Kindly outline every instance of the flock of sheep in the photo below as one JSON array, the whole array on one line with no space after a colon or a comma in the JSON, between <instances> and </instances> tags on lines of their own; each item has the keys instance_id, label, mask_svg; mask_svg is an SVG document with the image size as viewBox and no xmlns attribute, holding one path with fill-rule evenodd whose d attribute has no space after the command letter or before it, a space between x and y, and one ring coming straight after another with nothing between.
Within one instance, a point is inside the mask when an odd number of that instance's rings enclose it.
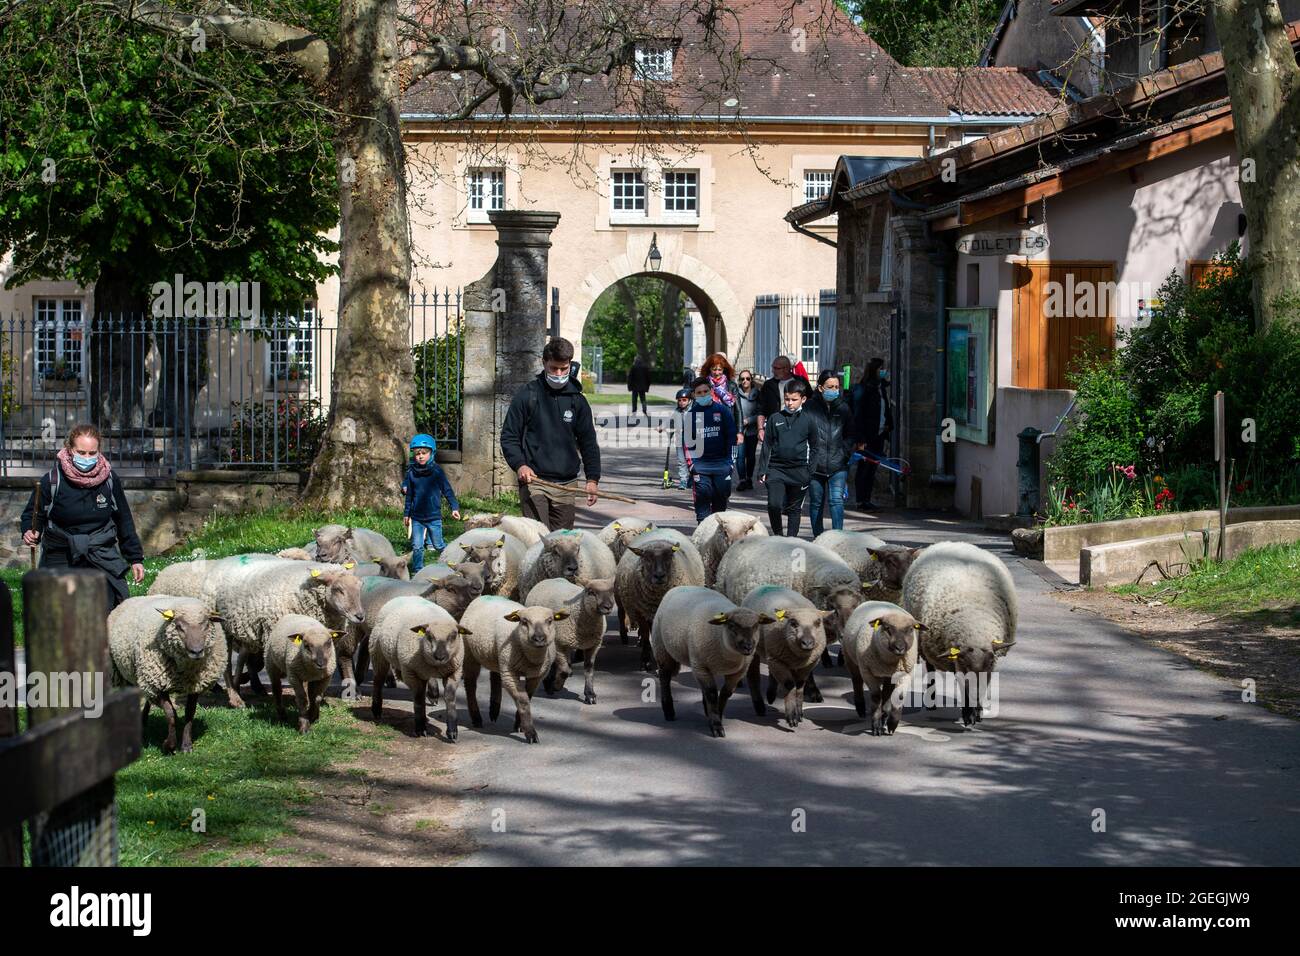
<instances>
[{"instance_id":1,"label":"flock of sheep","mask_svg":"<svg viewBox=\"0 0 1300 956\"><path fill-rule=\"evenodd\" d=\"M639 632L642 668L658 674L664 717L675 719L671 679L686 665L700 685L711 734L722 738L725 705L743 678L759 716L780 696L787 725L800 725L804 701L821 702L813 669L832 662L827 646L838 642L859 717L870 715L872 735L893 734L902 714L901 700L919 655L935 670L987 677L1015 641L1017 599L1010 575L999 559L967 543L941 543L923 549L891 545L866 532L828 531L811 542L768 535L754 515L727 511L705 519L691 536L633 518L616 519L600 530L555 531L527 518L489 514L469 517L466 531L413 578L386 538L368 529L324 526L306 548L174 564L162 569L146 597L127 599L108 618L114 684L136 686L169 717L165 753L178 747L174 698L186 697L179 749L189 750L197 695L222 677L231 706L244 706L238 689L245 679L261 692L258 671L265 666L278 715L284 716L281 681L294 690L300 732L309 731L336 667L342 674L344 699L352 699L373 663L373 714L382 715L384 689L401 680L413 694L416 735L430 734L427 703L444 702L446 741L457 740L456 692L464 683L471 724L483 726L476 689L481 670L489 672L489 718L498 718L503 687L515 705L515 727L530 744L539 741L529 704L539 684L551 694L563 687L579 659L584 667L583 703L596 704L594 673L609 614L615 613L622 642ZM967 725L980 719L979 698L966 697L961 715ZM760 680L763 663L769 670L765 701Z\"/></svg>"}]
</instances>

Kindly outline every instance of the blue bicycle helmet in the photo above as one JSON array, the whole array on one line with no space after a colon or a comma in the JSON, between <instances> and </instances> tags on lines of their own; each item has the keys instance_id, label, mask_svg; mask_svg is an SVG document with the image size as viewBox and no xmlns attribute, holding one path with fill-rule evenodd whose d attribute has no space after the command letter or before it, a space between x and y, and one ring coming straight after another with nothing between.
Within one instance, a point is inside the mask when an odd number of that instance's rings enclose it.
<instances>
[{"instance_id":1,"label":"blue bicycle helmet","mask_svg":"<svg viewBox=\"0 0 1300 956\"><path fill-rule=\"evenodd\" d=\"M418 433L411 439L409 447L410 451L414 452L415 450L423 448L432 451L436 450L436 443L433 437L424 433Z\"/></svg>"}]
</instances>

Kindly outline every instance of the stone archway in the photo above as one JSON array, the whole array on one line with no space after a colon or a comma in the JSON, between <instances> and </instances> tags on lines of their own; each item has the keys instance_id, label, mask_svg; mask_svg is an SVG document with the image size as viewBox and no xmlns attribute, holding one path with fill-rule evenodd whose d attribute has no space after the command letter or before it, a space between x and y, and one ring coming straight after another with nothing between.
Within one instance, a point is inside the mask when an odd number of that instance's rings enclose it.
<instances>
[{"instance_id":1,"label":"stone archway","mask_svg":"<svg viewBox=\"0 0 1300 956\"><path fill-rule=\"evenodd\" d=\"M645 263L652 235L645 235L624 254L611 259L589 273L577 289L562 291L561 335L573 341L576 348L581 349L581 338L588 315L597 298L609 287L624 279L637 276L651 276L662 279L680 288L699 308L704 321L706 352L726 351L728 342L740 340L749 314L728 284L718 273L697 259L684 253L679 238L660 235L658 243L663 258L660 270L650 272ZM697 363L703 359L702 355L694 357Z\"/></svg>"}]
</instances>

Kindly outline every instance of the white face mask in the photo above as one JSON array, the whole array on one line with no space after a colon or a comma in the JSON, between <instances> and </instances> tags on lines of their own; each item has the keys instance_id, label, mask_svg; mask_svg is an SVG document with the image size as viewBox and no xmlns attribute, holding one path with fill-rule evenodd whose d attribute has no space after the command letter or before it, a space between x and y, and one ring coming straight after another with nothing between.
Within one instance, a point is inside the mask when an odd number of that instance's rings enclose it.
<instances>
[{"instance_id":1,"label":"white face mask","mask_svg":"<svg viewBox=\"0 0 1300 956\"><path fill-rule=\"evenodd\" d=\"M547 382L552 388L559 389L563 388L570 380L570 375L552 375L547 373L545 377Z\"/></svg>"}]
</instances>

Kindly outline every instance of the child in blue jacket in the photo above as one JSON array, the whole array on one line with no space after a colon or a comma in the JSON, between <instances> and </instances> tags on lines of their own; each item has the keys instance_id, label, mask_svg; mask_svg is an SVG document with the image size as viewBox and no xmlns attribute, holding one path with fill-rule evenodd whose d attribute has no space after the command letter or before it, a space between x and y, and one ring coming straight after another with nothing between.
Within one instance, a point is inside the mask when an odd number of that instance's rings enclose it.
<instances>
[{"instance_id":1,"label":"child in blue jacket","mask_svg":"<svg viewBox=\"0 0 1300 956\"><path fill-rule=\"evenodd\" d=\"M455 520L460 518L459 506L453 489L443 470L432 460L435 443L431 436L422 433L414 436L409 446L414 458L403 479L402 490L405 497L404 522L412 541L411 574L419 572L423 567L426 536L432 540L433 547L439 552L446 547L442 532L442 499L446 497L451 507L451 515Z\"/></svg>"}]
</instances>

